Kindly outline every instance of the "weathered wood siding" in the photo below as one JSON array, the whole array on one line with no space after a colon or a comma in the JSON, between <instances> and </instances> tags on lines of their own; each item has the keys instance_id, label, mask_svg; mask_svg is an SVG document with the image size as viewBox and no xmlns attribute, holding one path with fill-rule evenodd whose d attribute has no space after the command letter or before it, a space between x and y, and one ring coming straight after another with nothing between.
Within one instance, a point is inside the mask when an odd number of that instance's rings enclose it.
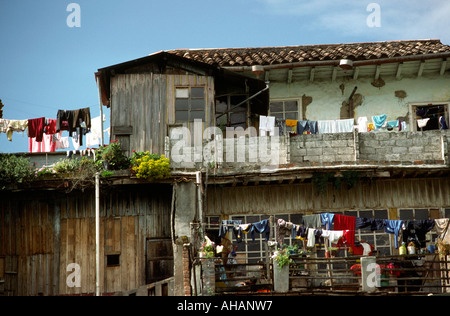
<instances>
[{"instance_id":1,"label":"weathered wood siding","mask_svg":"<svg viewBox=\"0 0 450 316\"><path fill-rule=\"evenodd\" d=\"M234 187L208 186L207 215L259 214L271 214L302 213L310 211L325 211L400 208L438 208L450 206L450 179L446 178L426 179L403 179L377 180L371 183L360 183L355 187L349 190L344 187L338 192L330 183L327 191L322 194L317 193L312 184L308 183L287 185L267 185Z\"/></svg>"},{"instance_id":2,"label":"weathered wood siding","mask_svg":"<svg viewBox=\"0 0 450 316\"><path fill-rule=\"evenodd\" d=\"M207 105L205 111L207 125L211 125L214 121L214 79L210 77L194 75L173 75L146 73L135 73L131 74L119 74L111 79L111 139L119 139L124 149L130 154L132 150L141 151L149 151L153 153L164 154L165 138L168 134L168 125L174 124L175 118L174 104L176 87L202 86L206 87L206 101Z\"/></svg>"},{"instance_id":3,"label":"weathered wood siding","mask_svg":"<svg viewBox=\"0 0 450 316\"><path fill-rule=\"evenodd\" d=\"M58 295L88 293L95 293L95 200L93 192L62 194L42 193L0 194L0 257L5 267L5 295ZM148 185L102 193L101 206L100 241L101 291L105 293L130 290L146 284L146 245L149 238L170 238L170 222L171 190L170 186L159 186ZM81 288L67 286L66 279L74 270L67 271L67 266L72 263L79 264L81 275ZM120 265L106 267L107 254L120 254Z\"/></svg>"}]
</instances>

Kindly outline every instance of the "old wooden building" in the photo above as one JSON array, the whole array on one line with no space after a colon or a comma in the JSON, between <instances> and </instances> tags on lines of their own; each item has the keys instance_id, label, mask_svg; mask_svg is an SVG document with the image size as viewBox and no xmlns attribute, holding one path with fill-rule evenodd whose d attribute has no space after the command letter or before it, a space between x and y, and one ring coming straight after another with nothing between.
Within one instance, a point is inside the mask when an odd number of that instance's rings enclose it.
<instances>
[{"instance_id":1,"label":"old wooden building","mask_svg":"<svg viewBox=\"0 0 450 316\"><path fill-rule=\"evenodd\" d=\"M329 213L374 219L399 220L433 220L450 217L450 133L443 123L449 124L450 88L450 47L436 40L302 46L187 50L160 52L135 60L99 69L97 73L102 103L111 109L111 139L119 139L124 152L131 156L133 150L164 154L171 159L172 178L161 183L147 183L129 175L116 176L101 190L101 267L102 293L126 292L170 276L174 278L173 293L177 295L204 294L204 273L199 270L197 257L205 234L218 243L224 242L218 236L224 220L238 221L243 224L253 224L268 220L270 227L269 241L276 240L278 219L301 225L305 216ZM7 295L57 295L95 292L94 231L94 193L91 189L67 194L60 190L48 190L44 187L22 189L15 192L0 192L0 277ZM265 234L245 234L242 242L228 235L236 250L239 263L256 264L270 261ZM357 230L354 236L371 244L380 256L398 255L395 237L382 231ZM73 270L66 271L73 262L81 267L81 287L70 287ZM183 128L191 133L187 139L173 138ZM321 244L314 248L313 256L323 256L324 248ZM433 229L426 237L433 243L439 235ZM293 245L301 242L286 235L284 242ZM311 123L319 128L306 130L298 128ZM269 128L268 117L275 119ZM213 127L213 133L204 132Z\"/></svg>"}]
</instances>

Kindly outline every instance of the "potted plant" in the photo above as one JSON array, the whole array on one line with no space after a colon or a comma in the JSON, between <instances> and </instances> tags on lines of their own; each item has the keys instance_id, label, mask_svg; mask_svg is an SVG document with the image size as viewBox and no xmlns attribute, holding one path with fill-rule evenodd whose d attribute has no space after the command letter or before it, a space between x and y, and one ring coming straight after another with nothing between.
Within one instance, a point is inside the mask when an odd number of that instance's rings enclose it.
<instances>
[{"instance_id":1,"label":"potted plant","mask_svg":"<svg viewBox=\"0 0 450 316\"><path fill-rule=\"evenodd\" d=\"M289 266L293 261L290 256L292 251L287 247L283 247L282 249L275 251L272 257L274 262L278 267L273 269L274 275L274 291L276 292L285 293L289 291Z\"/></svg>"},{"instance_id":2,"label":"potted plant","mask_svg":"<svg viewBox=\"0 0 450 316\"><path fill-rule=\"evenodd\" d=\"M97 155L103 166L104 170L121 170L128 169L130 165L130 159L125 155L124 155L119 141L115 140L108 145L98 150Z\"/></svg>"},{"instance_id":3,"label":"potted plant","mask_svg":"<svg viewBox=\"0 0 450 316\"><path fill-rule=\"evenodd\" d=\"M215 243L210 240L206 235L205 237L205 241L202 245L199 251L199 256L202 258L210 259L215 257Z\"/></svg>"}]
</instances>

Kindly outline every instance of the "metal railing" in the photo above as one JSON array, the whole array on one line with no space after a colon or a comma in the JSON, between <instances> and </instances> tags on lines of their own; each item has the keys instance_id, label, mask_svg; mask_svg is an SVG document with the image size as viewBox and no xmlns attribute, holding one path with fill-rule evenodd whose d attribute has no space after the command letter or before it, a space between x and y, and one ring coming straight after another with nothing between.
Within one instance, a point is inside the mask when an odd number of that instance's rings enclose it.
<instances>
[{"instance_id":1,"label":"metal railing","mask_svg":"<svg viewBox=\"0 0 450 316\"><path fill-rule=\"evenodd\" d=\"M399 295L421 295L450 293L450 260L442 258L434 254L422 255L390 256L382 257L376 257L376 268L370 276L376 283L376 289L369 294ZM290 293L309 294L318 294L316 293L363 295L368 294L362 291L362 278L360 257L356 256L352 257L320 258L297 256L292 256L295 263L290 266Z\"/></svg>"}]
</instances>

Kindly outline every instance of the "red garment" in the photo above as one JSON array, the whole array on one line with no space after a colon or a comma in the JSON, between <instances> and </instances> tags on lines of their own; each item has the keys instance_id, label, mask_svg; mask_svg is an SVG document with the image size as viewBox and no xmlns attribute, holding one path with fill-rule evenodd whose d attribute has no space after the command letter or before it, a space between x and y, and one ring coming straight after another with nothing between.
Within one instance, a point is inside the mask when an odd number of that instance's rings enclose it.
<instances>
[{"instance_id":1,"label":"red garment","mask_svg":"<svg viewBox=\"0 0 450 316\"><path fill-rule=\"evenodd\" d=\"M41 117L43 118L33 119L29 119L28 122L28 137L32 138L36 138L36 142L42 142L43 138L45 123L45 117Z\"/></svg>"},{"instance_id":2,"label":"red garment","mask_svg":"<svg viewBox=\"0 0 450 316\"><path fill-rule=\"evenodd\" d=\"M338 214L334 215L334 230L340 230L344 231L344 235L342 239L338 242L338 246L341 247L345 241L346 246L354 246L355 240L355 223L356 217L353 216L337 215Z\"/></svg>"},{"instance_id":3,"label":"red garment","mask_svg":"<svg viewBox=\"0 0 450 316\"><path fill-rule=\"evenodd\" d=\"M56 134L56 126L57 120L53 119L48 119L48 125L44 128L45 135L42 136L41 142L37 142L37 137L29 137L29 153L52 152L56 152L56 142L53 141L53 135ZM45 125L45 119L44 122Z\"/></svg>"}]
</instances>

